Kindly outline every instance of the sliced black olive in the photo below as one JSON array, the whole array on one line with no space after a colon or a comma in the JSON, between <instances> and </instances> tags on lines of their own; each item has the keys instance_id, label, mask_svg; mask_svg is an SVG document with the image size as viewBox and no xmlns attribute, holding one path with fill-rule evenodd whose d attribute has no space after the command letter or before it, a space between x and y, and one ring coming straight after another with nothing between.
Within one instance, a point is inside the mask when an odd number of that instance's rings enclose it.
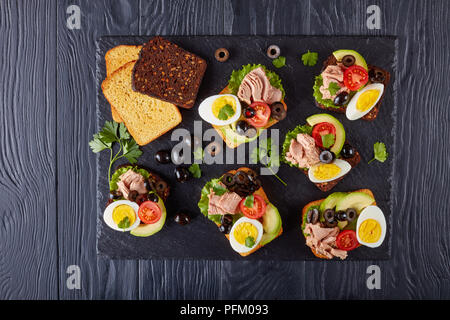
<instances>
[{"instance_id":1,"label":"sliced black olive","mask_svg":"<svg viewBox=\"0 0 450 320\"><path fill-rule=\"evenodd\" d=\"M247 174L248 173L246 173L242 171L238 171L234 176L234 182L240 185L244 185L248 183L249 182L249 178Z\"/></svg>"},{"instance_id":2,"label":"sliced black olive","mask_svg":"<svg viewBox=\"0 0 450 320\"><path fill-rule=\"evenodd\" d=\"M347 221L352 222L357 217L357 213L355 209L350 208L346 210L346 217Z\"/></svg>"},{"instance_id":3,"label":"sliced black olive","mask_svg":"<svg viewBox=\"0 0 450 320\"><path fill-rule=\"evenodd\" d=\"M334 219L333 221L325 221L325 226L328 227L333 228L337 226L338 225L338 221Z\"/></svg>"},{"instance_id":4,"label":"sliced black olive","mask_svg":"<svg viewBox=\"0 0 450 320\"><path fill-rule=\"evenodd\" d=\"M159 180L161 181L156 182L155 187L156 190L155 190L158 194L162 194L167 190L168 186L168 185L165 181Z\"/></svg>"},{"instance_id":5,"label":"sliced black olive","mask_svg":"<svg viewBox=\"0 0 450 320\"><path fill-rule=\"evenodd\" d=\"M119 191L111 191L109 195L109 199L116 200L122 197L122 193Z\"/></svg>"},{"instance_id":6,"label":"sliced black olive","mask_svg":"<svg viewBox=\"0 0 450 320\"><path fill-rule=\"evenodd\" d=\"M354 65L354 64L356 60L354 56L352 55L345 55L342 59L342 61L341 61L344 66L349 67L353 65Z\"/></svg>"},{"instance_id":7,"label":"sliced black olive","mask_svg":"<svg viewBox=\"0 0 450 320\"><path fill-rule=\"evenodd\" d=\"M246 107L244 110L244 117L247 118L253 118L256 114L256 112L254 108L252 107Z\"/></svg>"},{"instance_id":8,"label":"sliced black olive","mask_svg":"<svg viewBox=\"0 0 450 320\"><path fill-rule=\"evenodd\" d=\"M228 188L233 186L234 184L234 175L229 173L225 173L227 174L224 174L221 180L222 183Z\"/></svg>"},{"instance_id":9,"label":"sliced black olive","mask_svg":"<svg viewBox=\"0 0 450 320\"><path fill-rule=\"evenodd\" d=\"M225 48L220 48L215 51L215 56L216 60L220 62L224 62L227 61L230 55L228 50Z\"/></svg>"},{"instance_id":10,"label":"sliced black olive","mask_svg":"<svg viewBox=\"0 0 450 320\"><path fill-rule=\"evenodd\" d=\"M286 117L287 113L285 109L283 104L281 102L277 102L271 105L271 117L276 120L280 121L284 119Z\"/></svg>"},{"instance_id":11,"label":"sliced black olive","mask_svg":"<svg viewBox=\"0 0 450 320\"><path fill-rule=\"evenodd\" d=\"M219 226L219 231L225 234L229 234L231 230L232 226L230 225L225 225L223 224Z\"/></svg>"},{"instance_id":12,"label":"sliced black olive","mask_svg":"<svg viewBox=\"0 0 450 320\"><path fill-rule=\"evenodd\" d=\"M309 223L314 224L318 222L319 218L319 210L316 208L312 209L310 209L307 213L307 223Z\"/></svg>"},{"instance_id":13,"label":"sliced black olive","mask_svg":"<svg viewBox=\"0 0 450 320\"><path fill-rule=\"evenodd\" d=\"M147 195L145 194L139 194L136 199L135 202L140 206L143 202L147 201Z\"/></svg>"},{"instance_id":14,"label":"sliced black olive","mask_svg":"<svg viewBox=\"0 0 450 320\"><path fill-rule=\"evenodd\" d=\"M221 153L222 149L222 144L216 141L211 142L207 147L206 145L205 152L207 153L212 157L214 157L219 154Z\"/></svg>"},{"instance_id":15,"label":"sliced black olive","mask_svg":"<svg viewBox=\"0 0 450 320\"><path fill-rule=\"evenodd\" d=\"M335 215L336 219L339 221L347 221L347 216L346 211L338 211Z\"/></svg>"},{"instance_id":16,"label":"sliced black olive","mask_svg":"<svg viewBox=\"0 0 450 320\"><path fill-rule=\"evenodd\" d=\"M323 214L325 222L326 221L331 222L335 220L335 211L332 209L326 209Z\"/></svg>"},{"instance_id":17,"label":"sliced black olive","mask_svg":"<svg viewBox=\"0 0 450 320\"><path fill-rule=\"evenodd\" d=\"M320 153L319 157L320 161L327 164L333 162L333 161L335 158L335 154L332 152L328 150L324 150Z\"/></svg>"},{"instance_id":18,"label":"sliced black olive","mask_svg":"<svg viewBox=\"0 0 450 320\"><path fill-rule=\"evenodd\" d=\"M156 153L155 158L156 161L161 164L167 164L171 162L171 158L170 151L166 150L161 150Z\"/></svg>"},{"instance_id":19,"label":"sliced black olive","mask_svg":"<svg viewBox=\"0 0 450 320\"><path fill-rule=\"evenodd\" d=\"M344 91L340 93L334 98L333 104L337 106L341 106L347 103L349 99L349 94L346 92Z\"/></svg>"},{"instance_id":20,"label":"sliced black olive","mask_svg":"<svg viewBox=\"0 0 450 320\"><path fill-rule=\"evenodd\" d=\"M182 167L177 167L175 170L175 172L176 180L181 183L183 183L185 182L189 179L190 175L189 171L186 168Z\"/></svg>"},{"instance_id":21,"label":"sliced black olive","mask_svg":"<svg viewBox=\"0 0 450 320\"><path fill-rule=\"evenodd\" d=\"M236 127L236 132L240 135L245 136L248 129L249 129L249 125L246 121L242 120L241 120L237 122Z\"/></svg>"},{"instance_id":22,"label":"sliced black olive","mask_svg":"<svg viewBox=\"0 0 450 320\"><path fill-rule=\"evenodd\" d=\"M349 144L344 144L343 149L342 147L341 153L342 157L347 159L350 158L354 157L356 152L354 148Z\"/></svg>"},{"instance_id":23,"label":"sliced black olive","mask_svg":"<svg viewBox=\"0 0 450 320\"><path fill-rule=\"evenodd\" d=\"M276 45L270 45L267 50L267 56L272 59L275 59L279 57L281 52L280 48Z\"/></svg>"},{"instance_id":24,"label":"sliced black olive","mask_svg":"<svg viewBox=\"0 0 450 320\"><path fill-rule=\"evenodd\" d=\"M190 223L191 219L189 215L185 213L179 213L175 215L174 220L177 223L181 225L185 225Z\"/></svg>"},{"instance_id":25,"label":"sliced black olive","mask_svg":"<svg viewBox=\"0 0 450 320\"><path fill-rule=\"evenodd\" d=\"M183 148L179 149L175 147L174 147L171 152L171 158L173 163L177 165L184 163L184 157Z\"/></svg>"},{"instance_id":26,"label":"sliced black olive","mask_svg":"<svg viewBox=\"0 0 450 320\"><path fill-rule=\"evenodd\" d=\"M224 225L232 225L233 223L233 216L230 214L226 214L221 217L221 224Z\"/></svg>"},{"instance_id":27,"label":"sliced black olive","mask_svg":"<svg viewBox=\"0 0 450 320\"><path fill-rule=\"evenodd\" d=\"M385 79L385 75L383 71L374 69L370 69L368 74L369 76L370 81L374 83L383 83Z\"/></svg>"},{"instance_id":28,"label":"sliced black olive","mask_svg":"<svg viewBox=\"0 0 450 320\"><path fill-rule=\"evenodd\" d=\"M150 201L155 202L155 203L159 202L159 197L153 192L149 193L147 195L147 200Z\"/></svg>"},{"instance_id":29,"label":"sliced black olive","mask_svg":"<svg viewBox=\"0 0 450 320\"><path fill-rule=\"evenodd\" d=\"M133 190L132 192L131 190L128 196L128 199L131 201L136 201L137 198L139 194L137 191Z\"/></svg>"}]
</instances>

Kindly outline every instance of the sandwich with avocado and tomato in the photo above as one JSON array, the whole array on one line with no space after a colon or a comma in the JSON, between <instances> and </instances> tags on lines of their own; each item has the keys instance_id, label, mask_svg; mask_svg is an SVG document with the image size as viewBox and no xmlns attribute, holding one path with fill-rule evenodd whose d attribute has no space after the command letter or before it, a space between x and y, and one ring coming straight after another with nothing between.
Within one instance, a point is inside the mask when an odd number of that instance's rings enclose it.
<instances>
[{"instance_id":1,"label":"sandwich with avocado and tomato","mask_svg":"<svg viewBox=\"0 0 450 320\"><path fill-rule=\"evenodd\" d=\"M338 258L342 260L346 259L349 252L361 246L365 246L371 248L375 248L381 246L384 240L386 233L386 221L382 210L377 206L373 193L368 189L363 189L351 192L336 192L331 194L326 198L308 203L302 210L301 225L302 232L306 240L306 245L310 247L314 255L319 258L326 259Z\"/></svg>"},{"instance_id":2,"label":"sandwich with avocado and tomato","mask_svg":"<svg viewBox=\"0 0 450 320\"><path fill-rule=\"evenodd\" d=\"M341 122L331 115L323 113L313 115L307 118L305 125L300 125L287 133L282 148L282 161L291 166L300 169L321 191L329 191L355 166L360 162L360 156L357 150L346 141L346 135L345 130Z\"/></svg>"},{"instance_id":3,"label":"sandwich with avocado and tomato","mask_svg":"<svg viewBox=\"0 0 450 320\"><path fill-rule=\"evenodd\" d=\"M232 249L242 256L247 256L264 246L282 234L282 223L280 215L277 208L269 201L262 187L258 175L252 170L248 168L242 168L227 172L219 178L209 181L203 188L201 192L201 198L198 205L203 215L216 224L221 232L229 239Z\"/></svg>"},{"instance_id":4,"label":"sandwich with avocado and tomato","mask_svg":"<svg viewBox=\"0 0 450 320\"><path fill-rule=\"evenodd\" d=\"M166 182L153 172L145 168L139 166L127 164L119 167L117 169L111 177L109 198L108 203L103 216L105 223L112 229L123 232L128 231L133 235L139 237L146 237L154 235L161 230L165 223L167 214L164 203L167 199L170 192L170 188Z\"/></svg>"},{"instance_id":5,"label":"sandwich with avocado and tomato","mask_svg":"<svg viewBox=\"0 0 450 320\"><path fill-rule=\"evenodd\" d=\"M262 131L282 120L286 117L287 107L284 101L285 93L280 77L274 72L260 64L249 64L244 66L239 70L233 71L227 86L218 95L210 96L201 103L199 107L199 114L203 120L213 125L214 128L230 148L235 148L242 144L255 140L260 135Z\"/></svg>"},{"instance_id":6,"label":"sandwich with avocado and tomato","mask_svg":"<svg viewBox=\"0 0 450 320\"><path fill-rule=\"evenodd\" d=\"M367 64L364 58L357 52L353 50L337 50L324 62L321 74L316 77L313 89L313 95L315 99L316 105L320 108L341 113L345 113L349 120L356 120L361 118L368 121L374 120L377 116L386 87L390 81L390 73L382 68Z\"/></svg>"}]
</instances>

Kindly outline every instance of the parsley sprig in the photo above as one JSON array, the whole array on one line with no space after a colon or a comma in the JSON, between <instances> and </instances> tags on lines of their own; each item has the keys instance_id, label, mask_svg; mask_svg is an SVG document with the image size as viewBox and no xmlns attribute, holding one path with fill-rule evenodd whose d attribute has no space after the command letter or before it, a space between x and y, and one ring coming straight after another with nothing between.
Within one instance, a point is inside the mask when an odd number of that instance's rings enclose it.
<instances>
[{"instance_id":1,"label":"parsley sprig","mask_svg":"<svg viewBox=\"0 0 450 320\"><path fill-rule=\"evenodd\" d=\"M252 162L257 163L259 162L268 168L277 179L285 186L288 186L272 169L272 165L279 166L279 155L278 151L272 152L271 148L272 146L271 142L271 138L267 138L267 139L259 141L259 147L257 147L252 150L251 157Z\"/></svg>"},{"instance_id":2,"label":"parsley sprig","mask_svg":"<svg viewBox=\"0 0 450 320\"><path fill-rule=\"evenodd\" d=\"M384 143L380 142L376 142L374 145L374 158L372 159L368 162L369 164L373 161L376 160L381 162L385 162L388 156L388 154L386 151L386 147Z\"/></svg>"},{"instance_id":3,"label":"parsley sprig","mask_svg":"<svg viewBox=\"0 0 450 320\"><path fill-rule=\"evenodd\" d=\"M111 178L111 169L114 162L124 157L132 164L136 163L138 158L141 156L142 152L134 139L130 135L127 129L123 123L118 124L117 122L110 121L106 121L103 128L97 133L93 135L93 139L89 142L89 146L94 153L98 153L109 148L110 152L110 162L108 172L108 181L110 184ZM114 143L119 143L119 150L114 154Z\"/></svg>"},{"instance_id":4,"label":"parsley sprig","mask_svg":"<svg viewBox=\"0 0 450 320\"><path fill-rule=\"evenodd\" d=\"M312 66L316 65L318 58L318 53L316 52L311 52L308 50L307 52L303 54L301 58L304 65L307 66Z\"/></svg>"}]
</instances>

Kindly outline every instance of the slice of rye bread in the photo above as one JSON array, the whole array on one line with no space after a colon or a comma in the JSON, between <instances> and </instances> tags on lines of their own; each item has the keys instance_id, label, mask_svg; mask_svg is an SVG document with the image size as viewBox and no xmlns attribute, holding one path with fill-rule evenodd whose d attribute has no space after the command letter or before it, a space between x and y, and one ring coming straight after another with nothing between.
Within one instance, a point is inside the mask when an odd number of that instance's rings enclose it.
<instances>
[{"instance_id":1,"label":"slice of rye bread","mask_svg":"<svg viewBox=\"0 0 450 320\"><path fill-rule=\"evenodd\" d=\"M326 192L330 190L336 186L348 173L343 176L335 180L327 182L321 183L314 183L321 191ZM351 158L345 159L341 159L346 161L350 164L352 168L354 167L360 162L361 158L359 153L356 149L353 157ZM308 170L299 169L307 176L308 176Z\"/></svg>"},{"instance_id":2,"label":"slice of rye bread","mask_svg":"<svg viewBox=\"0 0 450 320\"><path fill-rule=\"evenodd\" d=\"M302 232L302 235L306 238L305 234L303 232L302 225L303 227L303 222L305 214L307 214L308 210L308 208L312 206L319 205L325 200L325 198L323 199L317 200L309 203L303 207L302 212L300 223L300 227ZM362 192L367 194L371 196L375 199L374 195L370 189L359 189L351 192ZM327 257L318 253L312 248L311 249L311 250L316 257L329 260L331 259ZM372 205L376 205L376 201L375 200L372 204Z\"/></svg>"},{"instance_id":3,"label":"slice of rye bread","mask_svg":"<svg viewBox=\"0 0 450 320\"><path fill-rule=\"evenodd\" d=\"M115 71L127 63L131 61L136 61L139 57L139 53L142 47L141 45L119 45L107 51L105 55L106 71L107 78ZM111 105L111 111L113 120L117 122L123 122L119 115L114 106Z\"/></svg>"},{"instance_id":4,"label":"slice of rye bread","mask_svg":"<svg viewBox=\"0 0 450 320\"><path fill-rule=\"evenodd\" d=\"M131 61L117 70L102 82L102 89L105 96L109 103L115 107L128 130L139 145L144 145L154 140L178 125L182 119L181 115L178 109L175 105L156 99L132 90L131 81L131 76L135 61Z\"/></svg>"},{"instance_id":5,"label":"slice of rye bread","mask_svg":"<svg viewBox=\"0 0 450 320\"><path fill-rule=\"evenodd\" d=\"M266 202L270 202L267 196L262 187L260 187L255 193L263 198ZM236 170L231 170L227 173L235 174L238 171L251 172L255 172L251 169L246 167L242 167ZM259 249L263 247L263 245L259 244L257 246L248 252L244 253L238 253L242 256L247 256L253 253ZM281 226L279 234L278 232L278 234L272 241L280 236L283 232L283 228ZM226 234L226 236L229 241L230 237L229 234ZM221 223L217 223L216 224L219 228L220 224Z\"/></svg>"},{"instance_id":6,"label":"slice of rye bread","mask_svg":"<svg viewBox=\"0 0 450 320\"><path fill-rule=\"evenodd\" d=\"M181 107L189 109L193 107L195 102L200 85L207 67L206 61L198 56L183 49L177 45L168 41L163 38L158 36L153 38L143 46L140 52L139 58L134 66L132 80L133 89L138 92L163 100Z\"/></svg>"},{"instance_id":7,"label":"slice of rye bread","mask_svg":"<svg viewBox=\"0 0 450 320\"><path fill-rule=\"evenodd\" d=\"M245 142L240 142L228 140L227 138L222 131L220 126L218 126L212 125L219 135L225 142L228 147L232 149L236 148ZM280 121L271 118L267 124L264 128L265 129L266 129L274 125ZM229 94L232 92L231 91L227 85L219 94ZM286 111L287 111L287 106L283 99L281 102L283 105Z\"/></svg>"},{"instance_id":8,"label":"slice of rye bread","mask_svg":"<svg viewBox=\"0 0 450 320\"><path fill-rule=\"evenodd\" d=\"M382 95L380 99L370 112L361 118L368 121L374 121L378 114L384 95L386 91L386 88L390 81L390 74L388 71L376 66L368 65L369 73L371 69L378 70L384 73L385 77L383 84L384 86L384 90ZM322 109L333 111L340 113L346 113L346 106L342 106L338 108L329 108L319 103L315 100L316 106ZM328 65L336 65L337 61L333 54L327 58L324 62L323 67L321 71L322 73ZM368 84L373 83L369 80Z\"/></svg>"}]
</instances>

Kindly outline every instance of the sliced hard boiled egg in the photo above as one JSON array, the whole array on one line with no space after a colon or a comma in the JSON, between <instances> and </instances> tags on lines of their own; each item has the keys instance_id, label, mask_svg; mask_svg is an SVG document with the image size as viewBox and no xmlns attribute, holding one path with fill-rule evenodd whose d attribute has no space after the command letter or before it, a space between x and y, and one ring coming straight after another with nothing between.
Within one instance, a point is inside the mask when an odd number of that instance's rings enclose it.
<instances>
[{"instance_id":1,"label":"sliced hard boiled egg","mask_svg":"<svg viewBox=\"0 0 450 320\"><path fill-rule=\"evenodd\" d=\"M236 95L228 94L217 95L211 96L204 100L199 106L198 112L202 119L207 122L213 125L222 126L228 125L237 121L241 115L241 105L239 100Z\"/></svg>"},{"instance_id":2,"label":"sliced hard boiled egg","mask_svg":"<svg viewBox=\"0 0 450 320\"><path fill-rule=\"evenodd\" d=\"M355 94L348 104L346 111L346 115L349 120L356 120L362 117L371 111L380 99L383 93L384 89L384 85L380 83L375 83L368 85L361 90Z\"/></svg>"},{"instance_id":3,"label":"sliced hard boiled egg","mask_svg":"<svg viewBox=\"0 0 450 320\"><path fill-rule=\"evenodd\" d=\"M263 233L263 226L258 220L252 219L246 217L242 217L235 222L230 232L230 242L231 246L236 252L241 253L245 253L250 251L258 245L261 240Z\"/></svg>"},{"instance_id":4,"label":"sliced hard boiled egg","mask_svg":"<svg viewBox=\"0 0 450 320\"><path fill-rule=\"evenodd\" d=\"M114 202L107 206L104 212L103 217L106 224L111 228L118 231L129 231L139 226L140 222L138 215L139 206L134 202L126 200L120 200Z\"/></svg>"},{"instance_id":5,"label":"sliced hard boiled egg","mask_svg":"<svg viewBox=\"0 0 450 320\"><path fill-rule=\"evenodd\" d=\"M386 233L386 221L383 213L381 209L377 206L368 206L359 214L357 222L356 231L357 239L360 244L373 248L378 247L383 243Z\"/></svg>"},{"instance_id":6,"label":"sliced hard boiled egg","mask_svg":"<svg viewBox=\"0 0 450 320\"><path fill-rule=\"evenodd\" d=\"M315 183L322 183L332 181L337 179L343 176L348 173L351 169L351 165L346 161L340 159L336 159L331 163L327 164L322 162L315 165L308 169L308 176L311 181Z\"/></svg>"}]
</instances>

